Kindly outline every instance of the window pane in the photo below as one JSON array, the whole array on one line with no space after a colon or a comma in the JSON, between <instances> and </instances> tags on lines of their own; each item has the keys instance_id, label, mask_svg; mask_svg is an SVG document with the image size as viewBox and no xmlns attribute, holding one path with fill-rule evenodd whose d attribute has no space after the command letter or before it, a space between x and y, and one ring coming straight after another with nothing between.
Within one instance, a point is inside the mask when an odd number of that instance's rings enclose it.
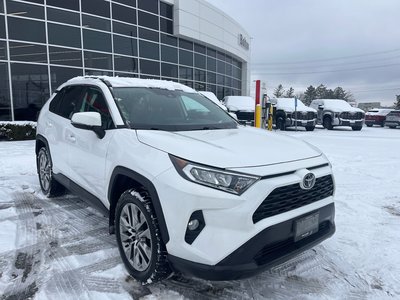
<instances>
[{"instance_id":1,"label":"window pane","mask_svg":"<svg viewBox=\"0 0 400 300\"><path fill-rule=\"evenodd\" d=\"M90 0L81 0L82 10L82 12L84 12L88 13L105 17L110 17L110 4L108 1Z\"/></svg>"},{"instance_id":2,"label":"window pane","mask_svg":"<svg viewBox=\"0 0 400 300\"><path fill-rule=\"evenodd\" d=\"M217 74L217 84L220 85L224 85L224 76L222 75Z\"/></svg>"},{"instance_id":3,"label":"window pane","mask_svg":"<svg viewBox=\"0 0 400 300\"><path fill-rule=\"evenodd\" d=\"M59 113L62 117L70 119L74 113L79 112L79 108L81 107L82 99L84 88L81 86L69 86L62 90L64 94L59 108Z\"/></svg>"},{"instance_id":4,"label":"window pane","mask_svg":"<svg viewBox=\"0 0 400 300\"><path fill-rule=\"evenodd\" d=\"M167 44L173 46L177 46L177 38L174 37L169 35L161 34L161 41L162 43Z\"/></svg>"},{"instance_id":5,"label":"window pane","mask_svg":"<svg viewBox=\"0 0 400 300\"><path fill-rule=\"evenodd\" d=\"M193 69L191 68L183 67L179 67L179 78L193 80Z\"/></svg>"},{"instance_id":6,"label":"window pane","mask_svg":"<svg viewBox=\"0 0 400 300\"><path fill-rule=\"evenodd\" d=\"M207 72L207 82L210 83L215 84L216 82L216 74L211 72Z\"/></svg>"},{"instance_id":7,"label":"window pane","mask_svg":"<svg viewBox=\"0 0 400 300\"><path fill-rule=\"evenodd\" d=\"M4 9L3 0L0 0L0 13L4 13Z\"/></svg>"},{"instance_id":8,"label":"window pane","mask_svg":"<svg viewBox=\"0 0 400 300\"><path fill-rule=\"evenodd\" d=\"M85 69L85 75L98 76L113 76L113 73L110 71L95 70Z\"/></svg>"},{"instance_id":9,"label":"window pane","mask_svg":"<svg viewBox=\"0 0 400 300\"><path fill-rule=\"evenodd\" d=\"M163 2L160 2L160 15L167 18L172 19L173 17L173 6Z\"/></svg>"},{"instance_id":10,"label":"window pane","mask_svg":"<svg viewBox=\"0 0 400 300\"><path fill-rule=\"evenodd\" d=\"M209 58L208 56L207 61L207 70L212 71L216 71L216 60L212 58Z\"/></svg>"},{"instance_id":11,"label":"window pane","mask_svg":"<svg viewBox=\"0 0 400 300\"><path fill-rule=\"evenodd\" d=\"M137 56L137 40L133 38L124 37L116 35L114 35L114 52L116 53L123 54L131 56Z\"/></svg>"},{"instance_id":12,"label":"window pane","mask_svg":"<svg viewBox=\"0 0 400 300\"><path fill-rule=\"evenodd\" d=\"M198 44L194 44L194 51L204 54L206 54L206 47Z\"/></svg>"},{"instance_id":13,"label":"window pane","mask_svg":"<svg viewBox=\"0 0 400 300\"><path fill-rule=\"evenodd\" d=\"M115 55L114 58L114 67L116 71L120 71L136 73L138 71L137 62L137 58L127 57L123 56L119 56Z\"/></svg>"},{"instance_id":14,"label":"window pane","mask_svg":"<svg viewBox=\"0 0 400 300\"><path fill-rule=\"evenodd\" d=\"M0 38L6 38L5 29L5 19L3 15L0 15Z\"/></svg>"},{"instance_id":15,"label":"window pane","mask_svg":"<svg viewBox=\"0 0 400 300\"><path fill-rule=\"evenodd\" d=\"M136 10L132 8L128 8L128 7L115 4L112 5L112 9L113 19L114 19L130 23L135 24L136 24Z\"/></svg>"},{"instance_id":16,"label":"window pane","mask_svg":"<svg viewBox=\"0 0 400 300\"><path fill-rule=\"evenodd\" d=\"M158 0L138 0L138 8L157 14L158 14Z\"/></svg>"},{"instance_id":17,"label":"window pane","mask_svg":"<svg viewBox=\"0 0 400 300\"><path fill-rule=\"evenodd\" d=\"M69 1L63 0L47 0L47 5L50 5L63 8L79 11L79 0L67 0Z\"/></svg>"},{"instance_id":18,"label":"window pane","mask_svg":"<svg viewBox=\"0 0 400 300\"><path fill-rule=\"evenodd\" d=\"M71 68L59 67L51 66L50 70L51 74L51 85L53 92L62 84L68 80L77 76L82 76L83 72L82 73L82 69L77 69Z\"/></svg>"},{"instance_id":19,"label":"window pane","mask_svg":"<svg viewBox=\"0 0 400 300\"><path fill-rule=\"evenodd\" d=\"M159 46L158 44L144 41L139 41L140 57L148 58L153 59L159 59Z\"/></svg>"},{"instance_id":20,"label":"window pane","mask_svg":"<svg viewBox=\"0 0 400 300\"><path fill-rule=\"evenodd\" d=\"M6 42L4 41L0 41L0 60L6 60L7 58L7 53Z\"/></svg>"},{"instance_id":21,"label":"window pane","mask_svg":"<svg viewBox=\"0 0 400 300\"><path fill-rule=\"evenodd\" d=\"M178 69L177 65L171 64L162 63L161 68L162 66L162 70L161 74L162 76L171 77L177 78L178 76Z\"/></svg>"},{"instance_id":22,"label":"window pane","mask_svg":"<svg viewBox=\"0 0 400 300\"><path fill-rule=\"evenodd\" d=\"M107 69L111 70L112 68L112 56L108 54L98 53L86 51L84 52L85 68Z\"/></svg>"},{"instance_id":23,"label":"window pane","mask_svg":"<svg viewBox=\"0 0 400 300\"><path fill-rule=\"evenodd\" d=\"M193 51L193 43L182 39L179 39L179 47L185 49L192 51Z\"/></svg>"},{"instance_id":24,"label":"window pane","mask_svg":"<svg viewBox=\"0 0 400 300\"><path fill-rule=\"evenodd\" d=\"M83 38L84 48L87 49L101 51L110 52L112 51L111 46L111 36L110 34L84 29L83 32Z\"/></svg>"},{"instance_id":25,"label":"window pane","mask_svg":"<svg viewBox=\"0 0 400 300\"><path fill-rule=\"evenodd\" d=\"M47 17L49 21L51 21L69 24L74 25L80 25L80 18L78 13L75 13L57 9L51 8L47 8Z\"/></svg>"},{"instance_id":26,"label":"window pane","mask_svg":"<svg viewBox=\"0 0 400 300\"><path fill-rule=\"evenodd\" d=\"M160 75L160 64L161 63L152 61L144 60L141 59L140 62L140 73L147 74L156 75ZM141 78L143 78L142 75Z\"/></svg>"},{"instance_id":27,"label":"window pane","mask_svg":"<svg viewBox=\"0 0 400 300\"><path fill-rule=\"evenodd\" d=\"M136 1L134 0L114 0L112 1L120 3L135 7L136 5Z\"/></svg>"},{"instance_id":28,"label":"window pane","mask_svg":"<svg viewBox=\"0 0 400 300\"><path fill-rule=\"evenodd\" d=\"M48 23L49 44L55 44L60 45L80 48L81 46L81 40L80 29L75 27L60 25L56 24Z\"/></svg>"},{"instance_id":29,"label":"window pane","mask_svg":"<svg viewBox=\"0 0 400 300\"><path fill-rule=\"evenodd\" d=\"M1 63L0 61L0 76L3 80L0 80L0 120L3 121L10 121L11 119L11 115L10 106L11 106L9 94L9 81L7 64L5 63Z\"/></svg>"},{"instance_id":30,"label":"window pane","mask_svg":"<svg viewBox=\"0 0 400 300\"><path fill-rule=\"evenodd\" d=\"M39 4L44 4L44 0L25 0L25 1Z\"/></svg>"},{"instance_id":31,"label":"window pane","mask_svg":"<svg viewBox=\"0 0 400 300\"><path fill-rule=\"evenodd\" d=\"M10 42L10 56L11 60L20 61L32 62L43 63L47 63L47 51L45 46L35 45L23 43Z\"/></svg>"},{"instance_id":32,"label":"window pane","mask_svg":"<svg viewBox=\"0 0 400 300\"><path fill-rule=\"evenodd\" d=\"M177 63L178 63L178 52L177 48L169 47L170 46L161 45L161 55L162 61Z\"/></svg>"},{"instance_id":33,"label":"window pane","mask_svg":"<svg viewBox=\"0 0 400 300\"><path fill-rule=\"evenodd\" d=\"M173 23L172 21L161 18L160 19L160 31L171 34L173 34Z\"/></svg>"},{"instance_id":34,"label":"window pane","mask_svg":"<svg viewBox=\"0 0 400 300\"><path fill-rule=\"evenodd\" d=\"M143 28L139 28L139 37L143 39L151 40L152 41L159 42L159 33L156 31L150 30Z\"/></svg>"},{"instance_id":35,"label":"window pane","mask_svg":"<svg viewBox=\"0 0 400 300\"><path fill-rule=\"evenodd\" d=\"M184 65L193 66L193 52L191 52L183 50L179 50L179 63Z\"/></svg>"},{"instance_id":36,"label":"window pane","mask_svg":"<svg viewBox=\"0 0 400 300\"><path fill-rule=\"evenodd\" d=\"M133 25L130 25L114 21L113 24L113 32L116 33L125 35L133 37L136 37L137 35L137 27Z\"/></svg>"},{"instance_id":37,"label":"window pane","mask_svg":"<svg viewBox=\"0 0 400 300\"><path fill-rule=\"evenodd\" d=\"M44 103L49 97L49 87L47 66L26 64L14 64L11 65L14 109L15 119L18 120L31 120L36 121L39 112Z\"/></svg>"},{"instance_id":38,"label":"window pane","mask_svg":"<svg viewBox=\"0 0 400 300\"><path fill-rule=\"evenodd\" d=\"M85 90L82 104L80 107L79 112L96 112L100 114L102 123L101 127L105 130L109 129L114 127L112 119L109 110L108 106L103 94L100 89L91 87L87 87Z\"/></svg>"},{"instance_id":39,"label":"window pane","mask_svg":"<svg viewBox=\"0 0 400 300\"><path fill-rule=\"evenodd\" d=\"M232 65L228 64L225 64L225 74L231 76L232 76Z\"/></svg>"},{"instance_id":40,"label":"window pane","mask_svg":"<svg viewBox=\"0 0 400 300\"><path fill-rule=\"evenodd\" d=\"M158 17L154 15L140 11L138 13L138 25L150 28L157 30L159 29L158 22ZM149 0L145 0L147 1Z\"/></svg>"},{"instance_id":41,"label":"window pane","mask_svg":"<svg viewBox=\"0 0 400 300\"><path fill-rule=\"evenodd\" d=\"M220 74L224 74L225 72L225 63L218 60L217 61L217 72L222 73Z\"/></svg>"},{"instance_id":42,"label":"window pane","mask_svg":"<svg viewBox=\"0 0 400 300\"><path fill-rule=\"evenodd\" d=\"M200 81L205 82L206 80L206 72L202 70L195 69L194 73L195 73L194 79L197 81Z\"/></svg>"},{"instance_id":43,"label":"window pane","mask_svg":"<svg viewBox=\"0 0 400 300\"><path fill-rule=\"evenodd\" d=\"M207 55L212 57L216 57L216 51L209 48L207 48Z\"/></svg>"},{"instance_id":44,"label":"window pane","mask_svg":"<svg viewBox=\"0 0 400 300\"><path fill-rule=\"evenodd\" d=\"M202 69L206 69L206 56L199 54L195 54L194 57L195 61L194 63L195 67L202 68Z\"/></svg>"},{"instance_id":45,"label":"window pane","mask_svg":"<svg viewBox=\"0 0 400 300\"><path fill-rule=\"evenodd\" d=\"M217 59L219 59L225 61L225 54L218 51L217 54Z\"/></svg>"},{"instance_id":46,"label":"window pane","mask_svg":"<svg viewBox=\"0 0 400 300\"><path fill-rule=\"evenodd\" d=\"M16 15L20 16L33 18L44 19L44 8L41 6L34 5L16 2L14 1L7 0L7 13L10 15Z\"/></svg>"},{"instance_id":47,"label":"window pane","mask_svg":"<svg viewBox=\"0 0 400 300\"><path fill-rule=\"evenodd\" d=\"M9 35L10 39L23 40L28 41L46 43L45 32L45 23L40 21L29 20L25 19L9 17L8 19L8 23Z\"/></svg>"},{"instance_id":48,"label":"window pane","mask_svg":"<svg viewBox=\"0 0 400 300\"><path fill-rule=\"evenodd\" d=\"M50 61L51 64L56 64L74 66L81 67L82 65L82 55L81 50L76 50L64 48L56 47L49 47L49 51Z\"/></svg>"},{"instance_id":49,"label":"window pane","mask_svg":"<svg viewBox=\"0 0 400 300\"><path fill-rule=\"evenodd\" d=\"M83 13L82 18L82 25L84 28L88 28L97 29L105 31L111 31L111 25L110 20L108 20L101 18L85 15Z\"/></svg>"}]
</instances>

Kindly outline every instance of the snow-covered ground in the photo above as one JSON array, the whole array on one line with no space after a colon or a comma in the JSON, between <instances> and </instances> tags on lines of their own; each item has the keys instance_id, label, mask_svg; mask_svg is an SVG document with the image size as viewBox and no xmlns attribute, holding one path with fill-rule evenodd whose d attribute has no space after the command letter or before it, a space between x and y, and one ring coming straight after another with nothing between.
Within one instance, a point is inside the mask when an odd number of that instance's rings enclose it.
<instances>
[{"instance_id":1,"label":"snow-covered ground","mask_svg":"<svg viewBox=\"0 0 400 300\"><path fill-rule=\"evenodd\" d=\"M129 277L121 262L114 236L108 236L107 219L75 197L70 195L50 200L44 198L40 191L35 170L34 142L0 142L0 299L111 299L206 299L210 298L231 299L400 299L400 131L381 128L364 128L360 133L345 129L329 131L317 129L313 132L291 132L284 133L307 141L322 149L332 162L336 181L336 216L337 232L331 239L286 263L247 280L214 283L192 278L177 276L163 282L143 287Z\"/></svg>"}]
</instances>

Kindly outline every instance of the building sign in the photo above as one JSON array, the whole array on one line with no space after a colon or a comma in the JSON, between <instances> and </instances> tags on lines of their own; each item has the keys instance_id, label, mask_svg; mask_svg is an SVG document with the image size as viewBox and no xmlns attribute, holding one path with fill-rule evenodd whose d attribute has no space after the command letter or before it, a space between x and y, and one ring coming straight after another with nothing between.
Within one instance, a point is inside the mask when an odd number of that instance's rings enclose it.
<instances>
[{"instance_id":1,"label":"building sign","mask_svg":"<svg viewBox=\"0 0 400 300\"><path fill-rule=\"evenodd\" d=\"M239 34L239 45L244 48L244 49L249 50L249 43L248 43L246 38L242 35L244 34Z\"/></svg>"}]
</instances>

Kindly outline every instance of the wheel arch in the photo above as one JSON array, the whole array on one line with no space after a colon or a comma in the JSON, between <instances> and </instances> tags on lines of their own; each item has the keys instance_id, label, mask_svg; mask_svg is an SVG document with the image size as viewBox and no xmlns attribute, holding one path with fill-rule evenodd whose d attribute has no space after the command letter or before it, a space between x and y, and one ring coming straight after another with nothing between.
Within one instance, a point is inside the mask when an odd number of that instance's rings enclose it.
<instances>
[{"instance_id":1,"label":"wheel arch","mask_svg":"<svg viewBox=\"0 0 400 300\"><path fill-rule=\"evenodd\" d=\"M50 157L51 162L52 160L51 153L48 141L47 140L45 137L39 134L37 136L36 134L35 151L36 156L38 155L39 151L42 147L46 147L48 149L48 153ZM36 159L37 172L38 170L38 163Z\"/></svg>"},{"instance_id":2,"label":"wheel arch","mask_svg":"<svg viewBox=\"0 0 400 300\"><path fill-rule=\"evenodd\" d=\"M157 217L161 236L163 243L166 245L169 240L169 235L161 205L156 188L150 180L137 172L121 166L117 166L112 173L108 190L108 199L110 204L109 215L109 227L110 233L115 233L115 210L118 201L123 192L130 188L144 188L149 193L156 217Z\"/></svg>"}]
</instances>

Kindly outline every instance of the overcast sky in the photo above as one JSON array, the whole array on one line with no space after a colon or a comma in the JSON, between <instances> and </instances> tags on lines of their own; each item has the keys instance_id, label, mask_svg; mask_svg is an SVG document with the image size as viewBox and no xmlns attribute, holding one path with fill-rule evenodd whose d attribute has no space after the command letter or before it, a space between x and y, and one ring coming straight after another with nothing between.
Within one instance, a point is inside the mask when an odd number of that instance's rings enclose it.
<instances>
[{"instance_id":1,"label":"overcast sky","mask_svg":"<svg viewBox=\"0 0 400 300\"><path fill-rule=\"evenodd\" d=\"M287 88L291 86L298 92L302 92L309 85L317 86L321 83L332 89L338 86L351 91L358 102L381 101L385 104L392 104L395 100L395 95L400 93L400 0L254 0L207 0L242 24L252 38L252 58L251 67L253 80L260 79L266 82L269 94L280 82Z\"/></svg>"}]
</instances>

